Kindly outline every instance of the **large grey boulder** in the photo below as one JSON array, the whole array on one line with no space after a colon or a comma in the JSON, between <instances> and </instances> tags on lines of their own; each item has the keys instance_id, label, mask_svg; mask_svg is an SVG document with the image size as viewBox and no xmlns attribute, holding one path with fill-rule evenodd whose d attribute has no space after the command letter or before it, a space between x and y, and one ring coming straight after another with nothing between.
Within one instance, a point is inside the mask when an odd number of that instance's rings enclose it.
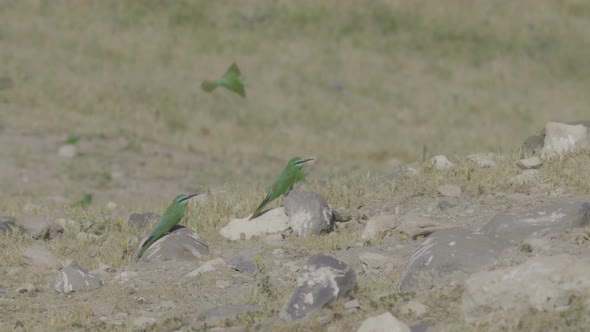
<instances>
[{"instance_id":1,"label":"large grey boulder","mask_svg":"<svg viewBox=\"0 0 590 332\"><path fill-rule=\"evenodd\" d=\"M552 122L546 124L544 144L542 154L543 157L551 157L556 156L560 157L570 153L582 150L590 151L590 127L582 124L575 124L577 125Z\"/></svg>"},{"instance_id":2,"label":"large grey boulder","mask_svg":"<svg viewBox=\"0 0 590 332\"><path fill-rule=\"evenodd\" d=\"M102 287L104 283L100 277L90 273L85 269L75 263L71 263L58 272L58 275L52 286L58 292L67 294L73 292L96 289Z\"/></svg>"},{"instance_id":3,"label":"large grey boulder","mask_svg":"<svg viewBox=\"0 0 590 332\"><path fill-rule=\"evenodd\" d=\"M450 286L462 283L467 276L495 263L500 253L509 245L500 241L495 241L481 234L471 232L462 228L452 228L434 232L424 241L410 259L401 277L398 287L399 291L405 291L417 289L426 289L439 286Z\"/></svg>"},{"instance_id":4,"label":"large grey boulder","mask_svg":"<svg viewBox=\"0 0 590 332\"><path fill-rule=\"evenodd\" d=\"M55 223L44 216L36 215L25 215L16 221L19 226L23 229L25 234L29 234L33 239L38 240L38 239L49 240L60 234L64 233L64 228L60 225Z\"/></svg>"},{"instance_id":5,"label":"large grey boulder","mask_svg":"<svg viewBox=\"0 0 590 332\"><path fill-rule=\"evenodd\" d=\"M281 311L280 316L286 319L299 319L314 311L316 311L338 298L347 295L356 285L356 277L354 272L350 266L335 258L322 254L318 254L308 258L301 270L295 287L289 299Z\"/></svg>"},{"instance_id":6,"label":"large grey boulder","mask_svg":"<svg viewBox=\"0 0 590 332\"><path fill-rule=\"evenodd\" d=\"M538 238L547 234L558 233L576 227L583 227L589 224L590 218L590 196L581 196L553 202L543 207L523 211L508 213L501 213L493 217L480 231L490 237L505 241L512 241L517 242L531 238Z\"/></svg>"},{"instance_id":7,"label":"large grey boulder","mask_svg":"<svg viewBox=\"0 0 590 332\"><path fill-rule=\"evenodd\" d=\"M199 235L188 228L177 224L169 233L165 235L150 246L141 257L137 259L141 246L147 241L149 235L142 239L132 259L132 262L147 260L186 260L190 261L194 260L198 260L209 253L208 245L199 237Z\"/></svg>"},{"instance_id":8,"label":"large grey boulder","mask_svg":"<svg viewBox=\"0 0 590 332\"><path fill-rule=\"evenodd\" d=\"M546 135L546 127L538 133L530 136L525 139L522 145L520 150L520 154L521 158L525 158L533 156L541 156L544 148ZM563 123L569 125L581 125L587 128L590 128L590 121L576 121L570 122Z\"/></svg>"},{"instance_id":9,"label":"large grey boulder","mask_svg":"<svg viewBox=\"0 0 590 332\"><path fill-rule=\"evenodd\" d=\"M477 273L466 280L462 301L462 310L466 320L473 321L480 319L492 313L508 312L520 309L542 311L560 311L568 308L572 296L590 296L590 260L568 255L558 255L556 256L539 256L517 266Z\"/></svg>"},{"instance_id":10,"label":"large grey boulder","mask_svg":"<svg viewBox=\"0 0 590 332\"><path fill-rule=\"evenodd\" d=\"M364 320L357 332L411 332L410 328L406 324L399 320L389 312L386 312L379 315L370 317Z\"/></svg>"},{"instance_id":11,"label":"large grey boulder","mask_svg":"<svg viewBox=\"0 0 590 332\"><path fill-rule=\"evenodd\" d=\"M218 232L225 238L234 241L243 239L247 240L257 236L262 236L269 234L279 233L288 229L289 227L289 219L283 207L279 207L271 210L250 221L249 217L238 219L233 219Z\"/></svg>"},{"instance_id":12,"label":"large grey boulder","mask_svg":"<svg viewBox=\"0 0 590 332\"><path fill-rule=\"evenodd\" d=\"M291 191L287 196L284 202L285 213L289 218L289 225L297 236L304 236L312 234L318 234L331 231L333 227L333 217L332 209L322 196L313 192Z\"/></svg>"}]
</instances>

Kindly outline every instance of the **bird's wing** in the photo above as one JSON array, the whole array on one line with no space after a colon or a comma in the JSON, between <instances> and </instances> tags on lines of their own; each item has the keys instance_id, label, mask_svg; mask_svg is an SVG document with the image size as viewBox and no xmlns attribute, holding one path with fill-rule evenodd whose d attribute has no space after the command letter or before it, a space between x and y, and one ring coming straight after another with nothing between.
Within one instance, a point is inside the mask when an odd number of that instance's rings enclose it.
<instances>
[{"instance_id":1,"label":"bird's wing","mask_svg":"<svg viewBox=\"0 0 590 332\"><path fill-rule=\"evenodd\" d=\"M232 64L223 76L233 75L236 76L240 76L240 71L238 67L235 63L232 63Z\"/></svg>"}]
</instances>

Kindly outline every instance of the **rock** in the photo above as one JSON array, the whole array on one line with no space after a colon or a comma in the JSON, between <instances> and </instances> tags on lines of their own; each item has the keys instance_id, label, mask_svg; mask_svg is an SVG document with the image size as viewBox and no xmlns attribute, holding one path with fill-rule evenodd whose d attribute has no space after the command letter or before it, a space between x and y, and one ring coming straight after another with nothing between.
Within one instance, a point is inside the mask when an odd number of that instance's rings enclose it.
<instances>
[{"instance_id":1,"label":"rock","mask_svg":"<svg viewBox=\"0 0 590 332\"><path fill-rule=\"evenodd\" d=\"M17 292L23 294L21 293L33 292L37 291L37 290L36 286L31 283L26 283L17 288Z\"/></svg>"},{"instance_id":2,"label":"rock","mask_svg":"<svg viewBox=\"0 0 590 332\"><path fill-rule=\"evenodd\" d=\"M400 217L399 225L396 229L413 239L417 239L419 237L425 237L442 228L440 224L430 219L413 212L410 212Z\"/></svg>"},{"instance_id":3,"label":"rock","mask_svg":"<svg viewBox=\"0 0 590 332\"><path fill-rule=\"evenodd\" d=\"M231 284L231 282L227 280L216 280L215 285L217 288L224 289L230 286Z\"/></svg>"},{"instance_id":4,"label":"rock","mask_svg":"<svg viewBox=\"0 0 590 332\"><path fill-rule=\"evenodd\" d=\"M357 331L358 332L410 332L410 328L404 323L399 320L395 317L389 312L385 312L385 313L365 319Z\"/></svg>"},{"instance_id":5,"label":"rock","mask_svg":"<svg viewBox=\"0 0 590 332\"><path fill-rule=\"evenodd\" d=\"M160 217L158 214L150 212L146 212L144 213L133 213L129 216L128 223L129 226L135 227L139 229L142 229L148 226L157 221Z\"/></svg>"},{"instance_id":6,"label":"rock","mask_svg":"<svg viewBox=\"0 0 590 332\"><path fill-rule=\"evenodd\" d=\"M454 197L439 197L433 202L429 205L428 210L430 212L436 209L443 211L453 207L457 206L458 202L458 198Z\"/></svg>"},{"instance_id":7,"label":"rock","mask_svg":"<svg viewBox=\"0 0 590 332\"><path fill-rule=\"evenodd\" d=\"M360 253L359 258L361 262L362 271L367 272L373 270L378 270L385 266L389 261L389 257L380 254L369 252L365 252L361 254Z\"/></svg>"},{"instance_id":8,"label":"rock","mask_svg":"<svg viewBox=\"0 0 590 332\"><path fill-rule=\"evenodd\" d=\"M85 269L75 263L71 263L60 270L57 277L52 286L57 291L66 294L83 290L90 290L102 287L103 283L102 279L97 276L90 273Z\"/></svg>"},{"instance_id":9,"label":"rock","mask_svg":"<svg viewBox=\"0 0 590 332\"><path fill-rule=\"evenodd\" d=\"M544 143L542 157L562 156L569 153L581 150L590 151L590 130L589 126L580 124L575 125L555 122L550 122L546 124Z\"/></svg>"},{"instance_id":10,"label":"rock","mask_svg":"<svg viewBox=\"0 0 590 332\"><path fill-rule=\"evenodd\" d=\"M221 266L225 265L225 261L221 258L218 258L211 260L203 264L196 269L186 275L186 277L193 277L198 275L202 273L208 272L215 271L217 266Z\"/></svg>"},{"instance_id":11,"label":"rock","mask_svg":"<svg viewBox=\"0 0 590 332\"><path fill-rule=\"evenodd\" d=\"M116 278L114 279L119 280L120 283L124 283L129 281L133 278L138 274L138 272L132 271L124 271L114 277Z\"/></svg>"},{"instance_id":12,"label":"rock","mask_svg":"<svg viewBox=\"0 0 590 332\"><path fill-rule=\"evenodd\" d=\"M254 236L260 236L275 233L279 233L288 229L289 227L289 219L286 214L283 207L279 207L271 210L252 220L248 220L249 217L241 219L233 219L224 227L219 232L223 237L231 240L250 239Z\"/></svg>"},{"instance_id":13,"label":"rock","mask_svg":"<svg viewBox=\"0 0 590 332\"><path fill-rule=\"evenodd\" d=\"M145 328L155 324L157 322L156 318L147 316L140 316L142 317L138 317L133 320L132 325L135 327L141 328Z\"/></svg>"},{"instance_id":14,"label":"rock","mask_svg":"<svg viewBox=\"0 0 590 332\"><path fill-rule=\"evenodd\" d=\"M76 147L73 145L67 144L69 145L63 145L59 148L58 153L59 156L61 157L68 158L72 158L76 156L77 152Z\"/></svg>"},{"instance_id":15,"label":"rock","mask_svg":"<svg viewBox=\"0 0 590 332\"><path fill-rule=\"evenodd\" d=\"M405 291L417 289L425 289L442 285L446 286L460 284L467 276L495 263L500 252L510 245L500 241L494 241L481 234L473 233L462 228L450 228L432 233L420 246L410 259L401 277L398 287L399 291Z\"/></svg>"},{"instance_id":16,"label":"rock","mask_svg":"<svg viewBox=\"0 0 590 332\"><path fill-rule=\"evenodd\" d=\"M244 256L240 255L231 259L228 263L228 266L237 271L244 272L249 272L251 273L256 271L256 265L254 261L254 258L250 256Z\"/></svg>"},{"instance_id":17,"label":"rock","mask_svg":"<svg viewBox=\"0 0 590 332\"><path fill-rule=\"evenodd\" d=\"M109 201L106 206L107 209L112 210L116 209L117 208L117 204L115 202Z\"/></svg>"},{"instance_id":18,"label":"rock","mask_svg":"<svg viewBox=\"0 0 590 332\"><path fill-rule=\"evenodd\" d=\"M567 309L573 295L577 296L590 295L590 264L588 260L569 255L559 255L555 256L537 256L518 266L477 273L466 280L462 301L462 310L466 321L474 321L486 316L491 313L510 312L519 309L541 311L559 311Z\"/></svg>"},{"instance_id":19,"label":"rock","mask_svg":"<svg viewBox=\"0 0 590 332\"><path fill-rule=\"evenodd\" d=\"M360 308L360 304L358 300L357 299L353 299L344 303L344 308L348 311L356 310L356 309Z\"/></svg>"},{"instance_id":20,"label":"rock","mask_svg":"<svg viewBox=\"0 0 590 332\"><path fill-rule=\"evenodd\" d=\"M209 309L202 312L198 315L196 321L205 321L209 323L213 323L221 321L237 319L239 315L252 312L261 312L265 310L264 307L258 305L242 304L232 304L224 306L220 306ZM192 323L196 322L193 318Z\"/></svg>"},{"instance_id":21,"label":"rock","mask_svg":"<svg viewBox=\"0 0 590 332\"><path fill-rule=\"evenodd\" d=\"M367 223L361 237L362 240L367 241L373 239L382 233L391 230L395 229L397 225L397 217L391 213L387 215L383 215L373 216Z\"/></svg>"},{"instance_id":22,"label":"rock","mask_svg":"<svg viewBox=\"0 0 590 332\"><path fill-rule=\"evenodd\" d=\"M530 169L529 170L525 170L520 174L513 177L508 180L508 182L513 184L522 185L528 184L534 180L540 175L540 170Z\"/></svg>"},{"instance_id":23,"label":"rock","mask_svg":"<svg viewBox=\"0 0 590 332\"><path fill-rule=\"evenodd\" d=\"M330 256L322 254L318 254L308 258L300 272L296 285L289 299L281 311L280 316L285 319L298 319L303 317L312 312L319 310L329 303L340 297L347 295L356 285L356 277L354 272L350 266Z\"/></svg>"},{"instance_id":24,"label":"rock","mask_svg":"<svg viewBox=\"0 0 590 332\"><path fill-rule=\"evenodd\" d=\"M481 168L492 168L496 166L495 155L496 154L489 152L491 153L480 153L472 154L467 157L467 159L476 165Z\"/></svg>"},{"instance_id":25,"label":"rock","mask_svg":"<svg viewBox=\"0 0 590 332\"><path fill-rule=\"evenodd\" d=\"M445 170L452 169L455 165L451 162L450 162L446 156L442 155L437 155L432 158L431 163L432 167L439 170Z\"/></svg>"},{"instance_id":26,"label":"rock","mask_svg":"<svg viewBox=\"0 0 590 332\"><path fill-rule=\"evenodd\" d=\"M198 260L209 253L208 245L200 238L198 234L192 231L188 228L177 224L169 233L158 240L150 246L139 260L177 260ZM148 234L140 243L131 261L136 262L136 258L143 243L148 239Z\"/></svg>"},{"instance_id":27,"label":"rock","mask_svg":"<svg viewBox=\"0 0 590 332\"><path fill-rule=\"evenodd\" d=\"M62 266L58 259L47 249L37 246L28 246L24 251L22 256L25 264L30 265L32 269L38 272L51 272L60 269Z\"/></svg>"},{"instance_id":28,"label":"rock","mask_svg":"<svg viewBox=\"0 0 590 332\"><path fill-rule=\"evenodd\" d=\"M14 229L21 231L25 231L16 223L16 219L9 217L2 216L1 218L0 216L0 232L4 233L4 234L8 233L12 233Z\"/></svg>"},{"instance_id":29,"label":"rock","mask_svg":"<svg viewBox=\"0 0 590 332\"><path fill-rule=\"evenodd\" d=\"M331 231L333 227L333 216L332 209L324 199L323 197L318 194L313 192L291 191L287 196L284 202L284 209L285 213L289 218L289 225L297 236L304 236L314 234L319 234Z\"/></svg>"},{"instance_id":30,"label":"rock","mask_svg":"<svg viewBox=\"0 0 590 332\"><path fill-rule=\"evenodd\" d=\"M547 234L560 233L575 227L583 227L588 225L590 216L590 196L579 196L564 200L559 200L542 207L528 210L510 213L500 213L495 216L485 225L480 230L482 233L500 240L518 242L526 239L542 237Z\"/></svg>"},{"instance_id":31,"label":"rock","mask_svg":"<svg viewBox=\"0 0 590 332\"><path fill-rule=\"evenodd\" d=\"M27 215L20 218L17 222L22 228L26 234L30 234L33 239L38 240L38 239L49 240L53 238L59 234L63 234L65 228L53 222L48 220L46 217L38 215Z\"/></svg>"},{"instance_id":32,"label":"rock","mask_svg":"<svg viewBox=\"0 0 590 332\"><path fill-rule=\"evenodd\" d=\"M539 157L533 156L534 157L524 158L526 159L521 159L515 164L522 169L536 169L540 167L543 163L541 159Z\"/></svg>"},{"instance_id":33,"label":"rock","mask_svg":"<svg viewBox=\"0 0 590 332\"><path fill-rule=\"evenodd\" d=\"M403 315L413 314L415 317L419 317L423 315L428 312L429 308L429 307L420 302L415 300L412 300L408 302L401 306L400 311Z\"/></svg>"},{"instance_id":34,"label":"rock","mask_svg":"<svg viewBox=\"0 0 590 332\"><path fill-rule=\"evenodd\" d=\"M462 192L461 188L459 186L455 185L442 185L438 187L438 191L441 195L449 197L457 197L461 196Z\"/></svg>"},{"instance_id":35,"label":"rock","mask_svg":"<svg viewBox=\"0 0 590 332\"><path fill-rule=\"evenodd\" d=\"M520 152L520 157L525 158L533 156L538 156L542 154L543 149L545 141L546 132L546 128L544 128L538 133L530 136L526 138L521 147ZM590 121L575 121L564 123L570 125L582 125L590 129Z\"/></svg>"}]
</instances>

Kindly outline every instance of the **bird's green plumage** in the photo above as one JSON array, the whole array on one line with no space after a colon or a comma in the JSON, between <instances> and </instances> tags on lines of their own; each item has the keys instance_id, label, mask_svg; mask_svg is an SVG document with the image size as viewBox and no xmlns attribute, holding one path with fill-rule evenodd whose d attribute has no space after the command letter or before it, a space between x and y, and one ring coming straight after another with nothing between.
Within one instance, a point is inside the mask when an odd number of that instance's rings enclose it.
<instances>
[{"instance_id":1,"label":"bird's green plumage","mask_svg":"<svg viewBox=\"0 0 590 332\"><path fill-rule=\"evenodd\" d=\"M197 194L189 195L182 194L175 197L170 204L162 216L158 220L154 228L142 246L137 257L136 262L140 258L151 245L171 230L175 226L179 223L184 216L188 199L196 195Z\"/></svg>"},{"instance_id":2,"label":"bird's green plumage","mask_svg":"<svg viewBox=\"0 0 590 332\"><path fill-rule=\"evenodd\" d=\"M202 82L201 86L204 91L209 92L214 91L217 87L222 86L229 90L234 92L238 94L243 97L246 97L244 86L244 82L241 80L240 76L241 74L239 69L235 63L230 66L230 67L223 76L219 79L215 81L210 81L206 80Z\"/></svg>"},{"instance_id":3,"label":"bird's green plumage","mask_svg":"<svg viewBox=\"0 0 590 332\"><path fill-rule=\"evenodd\" d=\"M308 172L302 169L304 163L313 159L305 159L298 157L293 157L288 163L282 172L267 191L267 195L266 196L250 218L250 220L259 216L266 205L282 195L288 194L296 183L304 180Z\"/></svg>"}]
</instances>

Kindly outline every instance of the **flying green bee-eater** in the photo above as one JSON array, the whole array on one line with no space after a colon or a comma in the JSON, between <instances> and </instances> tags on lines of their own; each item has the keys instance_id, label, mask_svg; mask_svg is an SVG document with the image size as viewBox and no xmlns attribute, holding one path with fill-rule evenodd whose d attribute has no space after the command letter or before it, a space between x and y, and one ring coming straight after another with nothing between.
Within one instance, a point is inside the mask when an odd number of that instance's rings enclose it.
<instances>
[{"instance_id":1,"label":"flying green bee-eater","mask_svg":"<svg viewBox=\"0 0 590 332\"><path fill-rule=\"evenodd\" d=\"M211 92L217 88L217 87L222 86L229 90L234 92L245 98L246 96L244 87L244 83L240 77L240 70L234 62L226 72L221 78L215 81L204 80L201 86L203 90L207 92Z\"/></svg>"},{"instance_id":2,"label":"flying green bee-eater","mask_svg":"<svg viewBox=\"0 0 590 332\"><path fill-rule=\"evenodd\" d=\"M288 163L282 172L267 191L267 195L252 215L249 220L260 216L263 208L272 201L284 194L288 194L296 183L304 180L307 174L302 168L305 163L314 159L305 159L298 157L293 157Z\"/></svg>"},{"instance_id":3,"label":"flying green bee-eater","mask_svg":"<svg viewBox=\"0 0 590 332\"><path fill-rule=\"evenodd\" d=\"M154 228L147 238L143 243L135 261L137 262L149 247L155 242L167 233L176 225L177 225L184 216L188 201L187 200L199 194L194 194L188 195L182 194L175 197L164 213L158 220Z\"/></svg>"}]
</instances>

